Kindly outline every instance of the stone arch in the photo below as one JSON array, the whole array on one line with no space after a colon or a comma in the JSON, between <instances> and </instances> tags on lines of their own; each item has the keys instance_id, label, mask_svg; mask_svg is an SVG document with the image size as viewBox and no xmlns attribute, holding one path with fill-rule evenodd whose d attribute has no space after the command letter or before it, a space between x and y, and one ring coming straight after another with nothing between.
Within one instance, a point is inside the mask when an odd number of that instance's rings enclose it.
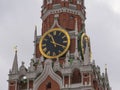
<instances>
[{"instance_id":1,"label":"stone arch","mask_svg":"<svg viewBox=\"0 0 120 90\"><path fill-rule=\"evenodd\" d=\"M72 83L72 84L79 83L81 83L82 79L81 74L79 69L75 68L72 73L72 78L71 76L72 81L71 79Z\"/></svg>"},{"instance_id":2,"label":"stone arch","mask_svg":"<svg viewBox=\"0 0 120 90\"><path fill-rule=\"evenodd\" d=\"M49 83L45 81L51 81L51 85L54 85L55 84L57 88L56 90L60 90L59 88L63 87L62 86L62 78L56 74L53 70L52 65L52 60L48 59L46 59L44 65L44 69L40 76L38 76L34 82L34 90L46 90L45 87L45 85L43 84ZM56 89L49 89L51 90L55 90ZM42 86L44 87L41 87Z\"/></svg>"},{"instance_id":3,"label":"stone arch","mask_svg":"<svg viewBox=\"0 0 120 90\"><path fill-rule=\"evenodd\" d=\"M37 90L60 90L60 87L58 83L49 76L48 76L44 82L42 83L41 84L38 88Z\"/></svg>"}]
</instances>

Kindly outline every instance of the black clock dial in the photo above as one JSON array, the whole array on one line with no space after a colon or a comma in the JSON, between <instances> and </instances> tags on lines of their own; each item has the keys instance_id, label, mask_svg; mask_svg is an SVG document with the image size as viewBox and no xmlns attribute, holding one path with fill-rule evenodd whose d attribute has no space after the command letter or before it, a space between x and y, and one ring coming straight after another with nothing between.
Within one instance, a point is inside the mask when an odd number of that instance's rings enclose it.
<instances>
[{"instance_id":1,"label":"black clock dial","mask_svg":"<svg viewBox=\"0 0 120 90\"><path fill-rule=\"evenodd\" d=\"M50 30L47 34L45 34L42 40L40 46L41 44L41 50L44 56L48 57L49 58L56 58L61 56L65 53L69 46L70 41L69 38L69 37L66 31L61 29L52 29L54 30Z\"/></svg>"}]
</instances>

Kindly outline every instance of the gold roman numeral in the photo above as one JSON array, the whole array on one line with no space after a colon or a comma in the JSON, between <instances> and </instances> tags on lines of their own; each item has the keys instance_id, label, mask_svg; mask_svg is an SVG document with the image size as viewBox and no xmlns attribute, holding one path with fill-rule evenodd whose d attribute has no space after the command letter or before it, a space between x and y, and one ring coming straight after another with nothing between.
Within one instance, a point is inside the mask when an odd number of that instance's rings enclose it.
<instances>
[{"instance_id":1,"label":"gold roman numeral","mask_svg":"<svg viewBox=\"0 0 120 90\"><path fill-rule=\"evenodd\" d=\"M44 40L45 41L47 41L46 37Z\"/></svg>"},{"instance_id":2,"label":"gold roman numeral","mask_svg":"<svg viewBox=\"0 0 120 90\"><path fill-rule=\"evenodd\" d=\"M58 52L60 53L63 52L59 50Z\"/></svg>"},{"instance_id":3,"label":"gold roman numeral","mask_svg":"<svg viewBox=\"0 0 120 90\"><path fill-rule=\"evenodd\" d=\"M44 48L43 51L46 52L47 50L47 48Z\"/></svg>"},{"instance_id":4,"label":"gold roman numeral","mask_svg":"<svg viewBox=\"0 0 120 90\"><path fill-rule=\"evenodd\" d=\"M53 34L56 35L56 31L54 31Z\"/></svg>"},{"instance_id":5,"label":"gold roman numeral","mask_svg":"<svg viewBox=\"0 0 120 90\"><path fill-rule=\"evenodd\" d=\"M43 47L47 45L46 44L42 44Z\"/></svg>"},{"instance_id":6,"label":"gold roman numeral","mask_svg":"<svg viewBox=\"0 0 120 90\"><path fill-rule=\"evenodd\" d=\"M63 43L67 43L67 41L63 41Z\"/></svg>"},{"instance_id":7,"label":"gold roman numeral","mask_svg":"<svg viewBox=\"0 0 120 90\"><path fill-rule=\"evenodd\" d=\"M51 34L48 34L49 37L51 37Z\"/></svg>"},{"instance_id":8,"label":"gold roman numeral","mask_svg":"<svg viewBox=\"0 0 120 90\"><path fill-rule=\"evenodd\" d=\"M66 37L65 34L62 38L62 39Z\"/></svg>"},{"instance_id":9,"label":"gold roman numeral","mask_svg":"<svg viewBox=\"0 0 120 90\"><path fill-rule=\"evenodd\" d=\"M53 52L53 56L56 56L56 54L57 53Z\"/></svg>"},{"instance_id":10,"label":"gold roman numeral","mask_svg":"<svg viewBox=\"0 0 120 90\"><path fill-rule=\"evenodd\" d=\"M50 51L49 52L48 50L47 55L50 55Z\"/></svg>"},{"instance_id":11,"label":"gold roman numeral","mask_svg":"<svg viewBox=\"0 0 120 90\"><path fill-rule=\"evenodd\" d=\"M59 35L63 34L61 33L60 31Z\"/></svg>"}]
</instances>

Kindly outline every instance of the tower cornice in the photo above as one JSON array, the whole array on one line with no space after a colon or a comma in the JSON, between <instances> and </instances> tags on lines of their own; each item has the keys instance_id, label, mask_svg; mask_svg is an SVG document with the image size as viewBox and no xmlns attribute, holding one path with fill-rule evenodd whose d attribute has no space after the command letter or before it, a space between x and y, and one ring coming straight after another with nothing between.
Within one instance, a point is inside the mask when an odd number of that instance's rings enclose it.
<instances>
[{"instance_id":1,"label":"tower cornice","mask_svg":"<svg viewBox=\"0 0 120 90\"><path fill-rule=\"evenodd\" d=\"M43 12L43 16L41 17L43 21L51 14L58 14L63 12L72 14L77 15L81 17L84 22L86 18L87 17L85 17L83 12L79 10L69 9L71 8L61 7L63 8L55 9L48 10L44 9Z\"/></svg>"}]
</instances>

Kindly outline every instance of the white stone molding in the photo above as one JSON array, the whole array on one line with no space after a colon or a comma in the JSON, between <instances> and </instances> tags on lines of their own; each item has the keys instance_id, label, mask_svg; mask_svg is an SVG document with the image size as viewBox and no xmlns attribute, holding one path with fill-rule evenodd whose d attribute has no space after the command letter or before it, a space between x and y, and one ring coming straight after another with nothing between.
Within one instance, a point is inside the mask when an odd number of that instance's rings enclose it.
<instances>
[{"instance_id":1,"label":"white stone molding","mask_svg":"<svg viewBox=\"0 0 120 90\"><path fill-rule=\"evenodd\" d=\"M37 74L40 73L42 73L43 69L43 66L41 62L39 62L39 64L37 66Z\"/></svg>"},{"instance_id":2,"label":"white stone molding","mask_svg":"<svg viewBox=\"0 0 120 90\"><path fill-rule=\"evenodd\" d=\"M74 59L71 67L72 67L72 73L75 68L80 70L80 61L75 59L75 61Z\"/></svg>"},{"instance_id":3,"label":"white stone molding","mask_svg":"<svg viewBox=\"0 0 120 90\"><path fill-rule=\"evenodd\" d=\"M86 46L84 57L84 65L86 65L90 64L90 54L88 42L87 41Z\"/></svg>"},{"instance_id":4,"label":"white stone molding","mask_svg":"<svg viewBox=\"0 0 120 90\"><path fill-rule=\"evenodd\" d=\"M29 79L34 79L35 78L37 74L34 72L30 72L26 74L26 77Z\"/></svg>"},{"instance_id":5,"label":"white stone molding","mask_svg":"<svg viewBox=\"0 0 120 90\"><path fill-rule=\"evenodd\" d=\"M84 16L83 12L82 12L79 10L75 10L64 7L57 9L45 10L46 11L42 10L44 11L43 15L44 14L41 18L42 18L43 22L47 17L48 16L51 14L57 14L63 12L71 13L72 14L78 15L82 18L83 22L85 20L85 16Z\"/></svg>"},{"instance_id":6,"label":"white stone molding","mask_svg":"<svg viewBox=\"0 0 120 90\"><path fill-rule=\"evenodd\" d=\"M70 66L69 68L64 68L60 71L62 72L63 76L67 76L72 73Z\"/></svg>"},{"instance_id":7,"label":"white stone molding","mask_svg":"<svg viewBox=\"0 0 120 90\"><path fill-rule=\"evenodd\" d=\"M9 74L9 80L14 80L19 79L19 78L18 74Z\"/></svg>"},{"instance_id":8,"label":"white stone molding","mask_svg":"<svg viewBox=\"0 0 120 90\"><path fill-rule=\"evenodd\" d=\"M80 71L83 72L93 72L92 66L90 65L82 65L84 66L80 66Z\"/></svg>"},{"instance_id":9,"label":"white stone molding","mask_svg":"<svg viewBox=\"0 0 120 90\"><path fill-rule=\"evenodd\" d=\"M40 58L40 62L39 60L40 63L44 61L44 57L42 55Z\"/></svg>"},{"instance_id":10,"label":"white stone molding","mask_svg":"<svg viewBox=\"0 0 120 90\"><path fill-rule=\"evenodd\" d=\"M71 39L75 38L75 31L68 31L69 34Z\"/></svg>"},{"instance_id":11,"label":"white stone molding","mask_svg":"<svg viewBox=\"0 0 120 90\"><path fill-rule=\"evenodd\" d=\"M48 59L46 61L45 59L45 64L44 69L40 76L35 80L34 85L34 90L38 90L38 88L47 78L49 76L56 82L57 82L61 89L62 87L62 80L60 76L59 76L53 71L52 66L52 60Z\"/></svg>"},{"instance_id":12,"label":"white stone molding","mask_svg":"<svg viewBox=\"0 0 120 90\"><path fill-rule=\"evenodd\" d=\"M70 56L70 52L68 51L66 55L64 66L66 69L66 67L70 67L70 64L69 60Z\"/></svg>"},{"instance_id":13,"label":"white stone molding","mask_svg":"<svg viewBox=\"0 0 120 90\"><path fill-rule=\"evenodd\" d=\"M51 29L55 27L56 25L60 28L63 28L59 25L58 20L59 14L55 14L54 18L54 22L52 26L51 25Z\"/></svg>"}]
</instances>

